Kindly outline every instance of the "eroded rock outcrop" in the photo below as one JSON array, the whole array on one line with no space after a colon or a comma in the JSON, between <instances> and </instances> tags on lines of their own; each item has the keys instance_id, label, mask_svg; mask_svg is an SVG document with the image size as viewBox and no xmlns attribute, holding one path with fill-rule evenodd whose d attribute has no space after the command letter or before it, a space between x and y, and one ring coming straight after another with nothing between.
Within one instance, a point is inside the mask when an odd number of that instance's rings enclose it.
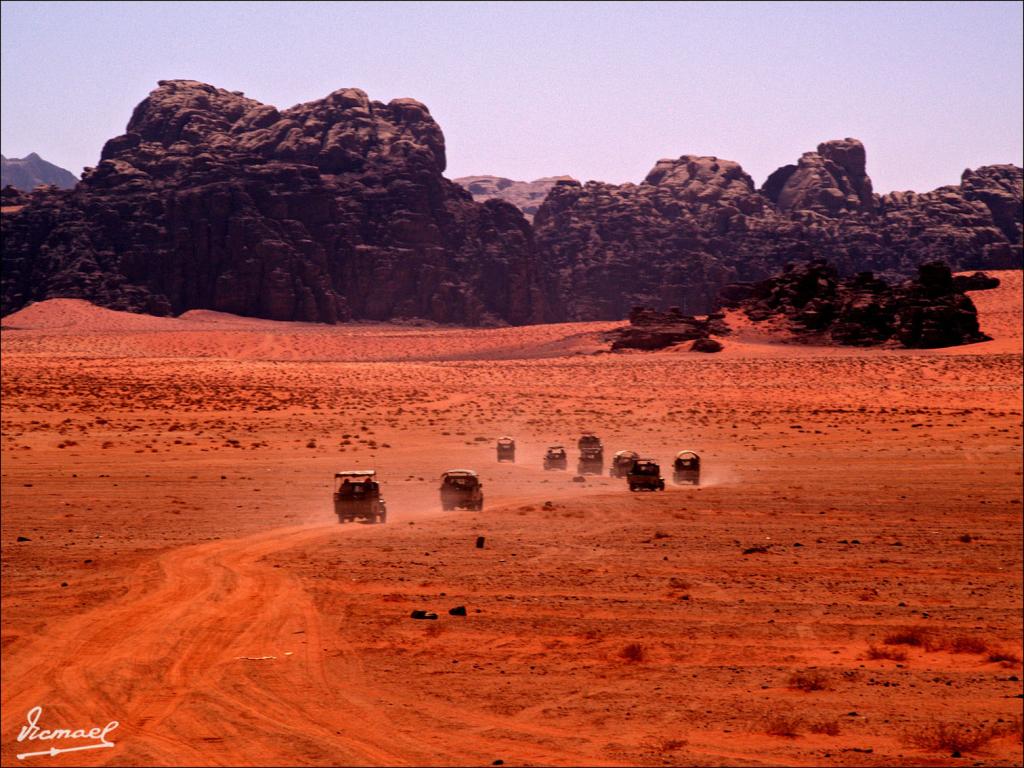
<instances>
[{"instance_id":1,"label":"eroded rock outcrop","mask_svg":"<svg viewBox=\"0 0 1024 768\"><path fill-rule=\"evenodd\" d=\"M742 309L751 320L760 321L783 316L797 337L814 342L856 346L868 346L898 341L904 347L929 348L954 346L989 340L979 327L976 308L964 291L996 287L999 280L977 273L966 281L953 276L948 266L940 261L920 265L917 278L894 286L867 271L843 280L834 266L823 260L788 265L782 273L764 281L725 286L721 299L727 307Z\"/></svg>"},{"instance_id":2,"label":"eroded rock outcrop","mask_svg":"<svg viewBox=\"0 0 1024 768\"><path fill-rule=\"evenodd\" d=\"M848 138L820 143L816 152L805 153L796 165L787 165L770 174L761 191L782 211L805 210L833 215L841 211L855 211L870 212L875 209L871 181L866 172L866 152L860 141Z\"/></svg>"},{"instance_id":3,"label":"eroded rock outcrop","mask_svg":"<svg viewBox=\"0 0 1024 768\"><path fill-rule=\"evenodd\" d=\"M561 303L569 319L612 319L624 316L637 303L662 308L678 304L689 314L714 310L719 290L729 282L763 280L791 261L827 257L843 276L869 270L892 280L914 274L919 264L940 259L958 270L1021 267L1022 170L1007 164L965 171L960 184L921 194L909 192L879 196L873 192L864 146L854 138L824 142L799 160L774 172L760 190L737 163L713 157L688 156L659 161L641 184L565 183L556 184L533 221L538 249L554 275Z\"/></svg>"},{"instance_id":4,"label":"eroded rock outcrop","mask_svg":"<svg viewBox=\"0 0 1024 768\"><path fill-rule=\"evenodd\" d=\"M703 316L686 315L677 306L663 312L647 307L633 307L629 315L629 325L607 332L605 339L611 342L611 351L630 349L646 351L661 350L688 341L694 341L692 351L715 352L722 350L722 344L709 338L711 334L726 335L731 332L720 313Z\"/></svg>"},{"instance_id":5,"label":"eroded rock outcrop","mask_svg":"<svg viewBox=\"0 0 1024 768\"><path fill-rule=\"evenodd\" d=\"M320 100L283 110L202 83L164 80L135 110L124 134L107 142L99 162L72 191L45 187L3 206L3 313L49 297L80 297L111 308L167 314L202 308L284 320L324 321L413 317L467 325L623 318L633 306L678 307L689 316L713 311L726 283L763 280L791 261L827 257L841 276L870 271L889 280L910 275L924 262L942 260L958 270L1021 267L1022 170L1009 164L964 171L960 184L926 192L873 193L864 147L855 139L828 141L772 174L760 190L737 162L695 155L659 161L642 183L617 185L557 178L530 226L516 207L497 199L475 202L469 192L442 176L446 164L444 136L424 105L409 98L377 103L359 89L341 89Z\"/></svg>"},{"instance_id":6,"label":"eroded rock outcrop","mask_svg":"<svg viewBox=\"0 0 1024 768\"><path fill-rule=\"evenodd\" d=\"M136 108L124 134L107 142L97 167L88 169L74 191L39 190L22 211L3 220L3 312L15 311L29 302L54 297L81 297L111 308L166 314L202 308L275 319L331 322L351 318L421 317L444 323L478 324L542 322L549 318L529 226L515 207L499 201L477 204L462 188L441 176L446 164L444 137L425 106L409 98L377 103L358 89L340 89L323 99L282 110L197 81L164 81Z\"/></svg>"}]
</instances>

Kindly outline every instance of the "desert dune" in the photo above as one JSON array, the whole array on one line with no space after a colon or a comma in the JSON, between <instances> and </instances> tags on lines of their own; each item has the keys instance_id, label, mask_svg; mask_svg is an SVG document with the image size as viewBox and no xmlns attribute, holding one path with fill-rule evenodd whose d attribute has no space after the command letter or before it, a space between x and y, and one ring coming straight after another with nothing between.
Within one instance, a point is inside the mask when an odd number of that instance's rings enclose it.
<instances>
[{"instance_id":1,"label":"desert dune","mask_svg":"<svg viewBox=\"0 0 1024 768\"><path fill-rule=\"evenodd\" d=\"M853 349L781 344L765 329L740 323L717 356L688 352L608 354L601 334L619 323L580 323L471 330L423 324L295 324L195 311L170 319L115 312L67 298L38 303L2 319L3 765L24 765L16 736L31 708L41 706L48 727L89 727L117 720L113 748L31 759L34 765L961 765L1021 765L1022 642L1021 272L995 272L1002 286L971 294L990 342L939 350ZM588 428L603 437L607 455L625 447L660 459L668 485L664 493L632 493L606 473L574 482L577 436ZM329 495L335 470L376 468L390 508L387 525L337 524ZM451 467L475 467L484 482L484 510L441 512L437 476ZM673 486L669 459L682 448L698 451L705 462L701 486ZM543 448L558 441L570 448L569 472L542 470ZM518 441L517 462L497 464L493 441L507 433ZM437 612L436 621L409 618L417 609Z\"/></svg>"}]
</instances>

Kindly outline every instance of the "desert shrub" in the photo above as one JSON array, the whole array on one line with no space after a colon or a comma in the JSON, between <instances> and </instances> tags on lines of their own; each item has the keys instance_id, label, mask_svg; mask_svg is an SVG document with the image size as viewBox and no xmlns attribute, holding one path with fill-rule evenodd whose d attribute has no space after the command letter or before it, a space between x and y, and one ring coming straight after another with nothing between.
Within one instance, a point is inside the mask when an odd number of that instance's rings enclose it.
<instances>
[{"instance_id":1,"label":"desert shrub","mask_svg":"<svg viewBox=\"0 0 1024 768\"><path fill-rule=\"evenodd\" d=\"M676 751L685 747L688 745L688 741L684 739L664 739L657 745L660 752L671 752Z\"/></svg>"},{"instance_id":2,"label":"desert shrub","mask_svg":"<svg viewBox=\"0 0 1024 768\"><path fill-rule=\"evenodd\" d=\"M929 642L929 634L924 628L906 628L908 629L898 630L885 636L883 643L887 645L906 645L918 647L926 646Z\"/></svg>"},{"instance_id":3,"label":"desert shrub","mask_svg":"<svg viewBox=\"0 0 1024 768\"><path fill-rule=\"evenodd\" d=\"M957 636L947 643L945 647L950 653L977 654L986 653L989 649L987 644L983 639L969 636Z\"/></svg>"},{"instance_id":4,"label":"desert shrub","mask_svg":"<svg viewBox=\"0 0 1024 768\"><path fill-rule=\"evenodd\" d=\"M764 730L768 735L792 738L799 736L805 723L804 718L790 713L773 713L766 716L764 723Z\"/></svg>"},{"instance_id":5,"label":"desert shrub","mask_svg":"<svg viewBox=\"0 0 1024 768\"><path fill-rule=\"evenodd\" d=\"M901 650L875 646L876 645L869 645L866 655L866 659L877 660L882 660L907 661L907 653Z\"/></svg>"},{"instance_id":6,"label":"desert shrub","mask_svg":"<svg viewBox=\"0 0 1024 768\"><path fill-rule=\"evenodd\" d=\"M831 736L837 736L840 732L840 723L836 720L823 720L814 722L809 725L809 729L812 733L823 734Z\"/></svg>"},{"instance_id":7,"label":"desert shrub","mask_svg":"<svg viewBox=\"0 0 1024 768\"><path fill-rule=\"evenodd\" d=\"M644 661L646 657L646 653L642 645L638 643L630 643L621 650L619 656L631 663L638 663Z\"/></svg>"},{"instance_id":8,"label":"desert shrub","mask_svg":"<svg viewBox=\"0 0 1024 768\"><path fill-rule=\"evenodd\" d=\"M1013 666L1021 663L1021 657L1013 652L997 650L989 653L987 660L994 663L1001 663L1007 666Z\"/></svg>"},{"instance_id":9,"label":"desert shrub","mask_svg":"<svg viewBox=\"0 0 1024 768\"><path fill-rule=\"evenodd\" d=\"M938 722L928 724L915 733L907 734L906 741L922 749L937 752L959 753L976 752L1000 734L999 730L991 726L979 725L973 726L961 723Z\"/></svg>"},{"instance_id":10,"label":"desert shrub","mask_svg":"<svg viewBox=\"0 0 1024 768\"><path fill-rule=\"evenodd\" d=\"M820 671L816 670L806 670L794 673L788 678L787 685L789 688L809 692L825 690L828 688L829 680L827 675Z\"/></svg>"}]
</instances>

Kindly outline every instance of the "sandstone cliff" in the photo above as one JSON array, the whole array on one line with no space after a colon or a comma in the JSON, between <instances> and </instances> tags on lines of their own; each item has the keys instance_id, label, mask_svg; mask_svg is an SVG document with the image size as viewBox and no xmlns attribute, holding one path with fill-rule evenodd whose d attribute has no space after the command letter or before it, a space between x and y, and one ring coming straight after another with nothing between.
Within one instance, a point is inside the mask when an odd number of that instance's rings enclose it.
<instances>
[{"instance_id":1,"label":"sandstone cliff","mask_svg":"<svg viewBox=\"0 0 1024 768\"><path fill-rule=\"evenodd\" d=\"M867 270L893 278L913 274L920 263L941 259L956 269L1021 267L1022 169L1004 164L965 171L960 184L925 193L874 194L866 169L866 152L859 140L845 139L825 143L772 174L760 190L737 163L713 157L688 156L658 162L642 183L618 185L564 181L555 185L533 222L537 246L552 275L568 319L617 319L637 305L665 308L673 305L692 315L715 308L718 290L730 281L764 279L790 261L827 257L844 276Z\"/></svg>"},{"instance_id":2,"label":"sandstone cliff","mask_svg":"<svg viewBox=\"0 0 1024 768\"><path fill-rule=\"evenodd\" d=\"M124 134L107 142L99 162L73 191L37 191L25 208L3 220L3 312L11 312L32 301L59 296L84 298L110 308L166 314L200 307L273 319L333 322L350 318L384 319L411 315L447 323L478 324L543 322L548 316L529 226L515 207L499 201L477 204L465 190L442 176L446 163L444 137L425 106L408 98L379 103L357 89L341 89L320 100L282 110L200 82L164 80L135 110Z\"/></svg>"},{"instance_id":3,"label":"sandstone cliff","mask_svg":"<svg viewBox=\"0 0 1024 768\"><path fill-rule=\"evenodd\" d=\"M71 191L44 187L26 196L4 192L2 294L4 314L46 297L79 297L116 309L168 314L203 308L281 320L322 321L413 317L468 325L624 318L635 305L702 315L716 308L719 290L729 282L765 279L788 262L825 257L845 276L868 270L891 279L912 274L924 262L942 260L957 270L1021 267L1022 169L1008 164L965 171L959 184L923 193L874 193L864 148L856 139L829 140L771 175L760 189L736 161L689 155L658 162L642 183L615 185L553 177L530 184L550 188L531 226L518 208L500 198L481 202L445 176L445 138L425 106L408 98L379 103L357 89L340 89L323 99L283 110L199 82L164 80L135 110L124 134L107 142L99 161ZM474 177L469 185L479 197L510 196L515 183Z\"/></svg>"}]
</instances>

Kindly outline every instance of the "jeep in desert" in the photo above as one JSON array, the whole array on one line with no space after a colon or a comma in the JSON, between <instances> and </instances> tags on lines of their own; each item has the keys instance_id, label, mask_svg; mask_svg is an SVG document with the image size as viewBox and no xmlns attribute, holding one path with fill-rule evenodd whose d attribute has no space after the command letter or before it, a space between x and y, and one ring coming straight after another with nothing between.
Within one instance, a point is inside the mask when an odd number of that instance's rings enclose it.
<instances>
[{"instance_id":1,"label":"jeep in desert","mask_svg":"<svg viewBox=\"0 0 1024 768\"><path fill-rule=\"evenodd\" d=\"M335 512L340 523L361 520L372 523L385 523L387 514L385 502L381 495L379 484L374 470L354 470L335 473L333 499Z\"/></svg>"},{"instance_id":2,"label":"jeep in desert","mask_svg":"<svg viewBox=\"0 0 1024 768\"><path fill-rule=\"evenodd\" d=\"M498 439L496 444L497 456L497 462L507 461L515 463L515 455L516 445L514 439L506 436Z\"/></svg>"},{"instance_id":3,"label":"jeep in desert","mask_svg":"<svg viewBox=\"0 0 1024 768\"><path fill-rule=\"evenodd\" d=\"M613 456L609 473L611 477L618 478L625 477L628 473L634 461L638 458L638 454L634 451L626 450L622 450L615 453Z\"/></svg>"},{"instance_id":4,"label":"jeep in desert","mask_svg":"<svg viewBox=\"0 0 1024 768\"><path fill-rule=\"evenodd\" d=\"M578 448L580 452L577 471L578 475L591 474L601 474L603 470L603 445L599 437L590 432L584 432L578 442Z\"/></svg>"},{"instance_id":5,"label":"jeep in desert","mask_svg":"<svg viewBox=\"0 0 1024 768\"><path fill-rule=\"evenodd\" d=\"M694 451L684 450L676 454L673 464L673 481L677 484L690 484L699 485L701 462L700 458Z\"/></svg>"},{"instance_id":6,"label":"jeep in desert","mask_svg":"<svg viewBox=\"0 0 1024 768\"><path fill-rule=\"evenodd\" d=\"M476 472L468 469L455 469L444 472L441 478L440 493L441 502L443 510L451 510L459 508L480 511L483 505L482 485Z\"/></svg>"},{"instance_id":7,"label":"jeep in desert","mask_svg":"<svg viewBox=\"0 0 1024 768\"><path fill-rule=\"evenodd\" d=\"M543 460L543 468L546 470L563 470L567 469L567 453L565 449L562 445L553 445L548 447Z\"/></svg>"},{"instance_id":8,"label":"jeep in desert","mask_svg":"<svg viewBox=\"0 0 1024 768\"><path fill-rule=\"evenodd\" d=\"M653 491L657 490L664 491L665 484L660 472L660 467L655 460L647 458L638 458L633 463L627 476L629 491L648 490Z\"/></svg>"}]
</instances>

